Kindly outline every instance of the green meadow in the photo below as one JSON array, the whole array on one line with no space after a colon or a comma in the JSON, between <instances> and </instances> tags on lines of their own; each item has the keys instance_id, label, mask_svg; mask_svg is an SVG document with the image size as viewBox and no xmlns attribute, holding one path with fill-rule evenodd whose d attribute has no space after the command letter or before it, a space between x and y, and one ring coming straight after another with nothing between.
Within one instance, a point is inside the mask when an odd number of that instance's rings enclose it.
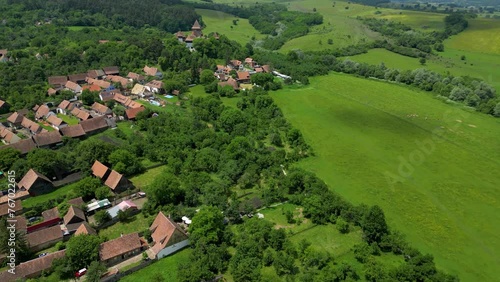
<instances>
[{"instance_id":1,"label":"green meadow","mask_svg":"<svg viewBox=\"0 0 500 282\"><path fill-rule=\"evenodd\" d=\"M363 79L343 74L332 74L325 76L312 78L309 86L302 88L287 88L272 94L288 120L303 133L306 140L317 154L300 162L299 166L317 173L331 188L354 203L378 204L384 209L390 226L403 232L414 246L424 252L433 254L439 268L458 275L464 281L494 281L497 277L497 264L499 257L496 251L500 248L499 227L495 222L499 222L500 175L496 172L500 169L498 143L500 121L489 116L464 110L461 106L449 105L434 98L431 94L389 83Z\"/></svg>"},{"instance_id":2,"label":"green meadow","mask_svg":"<svg viewBox=\"0 0 500 282\"><path fill-rule=\"evenodd\" d=\"M202 9L196 9L197 13L202 16L203 21L206 26L203 30L204 34L208 34L212 32L217 32L217 33L226 35L229 38L238 42L243 45L249 42L254 37L257 39L263 38L263 35L258 32L253 26L249 24L248 19L242 19L232 15L218 11ZM236 25L233 24L233 20L238 20Z\"/></svg>"},{"instance_id":3,"label":"green meadow","mask_svg":"<svg viewBox=\"0 0 500 282\"><path fill-rule=\"evenodd\" d=\"M496 19L477 18L469 20L469 27L464 31L452 37L447 43L448 47L458 50L463 51L500 55L500 20Z\"/></svg>"}]
</instances>

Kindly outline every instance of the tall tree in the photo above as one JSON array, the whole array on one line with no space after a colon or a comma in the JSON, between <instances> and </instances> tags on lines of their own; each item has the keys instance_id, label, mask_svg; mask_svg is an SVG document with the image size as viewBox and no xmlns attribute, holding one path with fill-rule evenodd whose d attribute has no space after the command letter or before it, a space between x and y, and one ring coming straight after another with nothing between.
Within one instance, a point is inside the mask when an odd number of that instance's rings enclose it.
<instances>
[{"instance_id":1,"label":"tall tree","mask_svg":"<svg viewBox=\"0 0 500 282\"><path fill-rule=\"evenodd\" d=\"M383 210L377 205L370 208L365 216L362 224L362 228L367 241L370 243L375 242L379 243L384 235L388 234L388 228Z\"/></svg>"}]
</instances>

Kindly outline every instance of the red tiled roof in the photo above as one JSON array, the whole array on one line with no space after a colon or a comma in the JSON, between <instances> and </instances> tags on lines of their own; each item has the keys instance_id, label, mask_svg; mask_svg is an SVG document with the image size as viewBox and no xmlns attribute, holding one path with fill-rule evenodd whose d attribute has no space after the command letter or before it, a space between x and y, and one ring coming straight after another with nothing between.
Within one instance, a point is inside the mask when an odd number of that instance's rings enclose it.
<instances>
[{"instance_id":1,"label":"red tiled roof","mask_svg":"<svg viewBox=\"0 0 500 282\"><path fill-rule=\"evenodd\" d=\"M113 190L115 190L118 186L123 178L127 179L122 175L114 170L112 170L105 182L104 184Z\"/></svg>"},{"instance_id":2,"label":"red tiled roof","mask_svg":"<svg viewBox=\"0 0 500 282\"><path fill-rule=\"evenodd\" d=\"M76 197L78 198L71 199L66 202L71 205L80 206L84 204L85 204L85 203L82 198L83 197Z\"/></svg>"},{"instance_id":3,"label":"red tiled roof","mask_svg":"<svg viewBox=\"0 0 500 282\"><path fill-rule=\"evenodd\" d=\"M48 78L48 81L50 85L55 85L53 86L61 85L65 85L68 80L68 77L66 76L52 76Z\"/></svg>"},{"instance_id":4,"label":"red tiled roof","mask_svg":"<svg viewBox=\"0 0 500 282\"><path fill-rule=\"evenodd\" d=\"M237 72L238 78L238 80L246 80L250 79L250 75L249 72L243 71L245 72Z\"/></svg>"},{"instance_id":5,"label":"red tiled roof","mask_svg":"<svg viewBox=\"0 0 500 282\"><path fill-rule=\"evenodd\" d=\"M98 117L82 121L80 124L85 132L86 133L92 132L98 130L103 129L108 127L108 125L106 121L104 116L100 116L102 117Z\"/></svg>"},{"instance_id":6,"label":"red tiled roof","mask_svg":"<svg viewBox=\"0 0 500 282\"><path fill-rule=\"evenodd\" d=\"M23 139L15 143L5 146L0 146L0 150L2 149L9 148L13 148L21 152L23 155L31 151L36 148L36 145L32 139Z\"/></svg>"},{"instance_id":7,"label":"red tiled roof","mask_svg":"<svg viewBox=\"0 0 500 282\"><path fill-rule=\"evenodd\" d=\"M133 72L129 72L127 76L127 78L140 81L140 80L144 80L145 79L144 76L141 75Z\"/></svg>"},{"instance_id":8,"label":"red tiled roof","mask_svg":"<svg viewBox=\"0 0 500 282\"><path fill-rule=\"evenodd\" d=\"M103 70L106 75L115 75L119 74L119 67L117 66L111 66L107 67L104 67Z\"/></svg>"},{"instance_id":9,"label":"red tiled roof","mask_svg":"<svg viewBox=\"0 0 500 282\"><path fill-rule=\"evenodd\" d=\"M76 83L83 81L85 81L87 77L87 74L85 73L79 73L81 74L76 74L68 75L69 80Z\"/></svg>"},{"instance_id":10,"label":"red tiled roof","mask_svg":"<svg viewBox=\"0 0 500 282\"><path fill-rule=\"evenodd\" d=\"M93 165L91 169L93 173L93 175L97 177L102 179L106 174L108 172L109 168L97 160L96 160Z\"/></svg>"},{"instance_id":11,"label":"red tiled roof","mask_svg":"<svg viewBox=\"0 0 500 282\"><path fill-rule=\"evenodd\" d=\"M83 222L78 228L74 234L74 236L81 235L79 234L93 235L97 235L97 233L87 222Z\"/></svg>"},{"instance_id":12,"label":"red tiled roof","mask_svg":"<svg viewBox=\"0 0 500 282\"><path fill-rule=\"evenodd\" d=\"M64 123L65 123L62 119L57 117L58 116L52 115L47 118L47 122L57 127Z\"/></svg>"},{"instance_id":13,"label":"red tiled roof","mask_svg":"<svg viewBox=\"0 0 500 282\"><path fill-rule=\"evenodd\" d=\"M264 65L263 64L262 69L267 73L271 72L271 67L268 65Z\"/></svg>"},{"instance_id":14,"label":"red tiled roof","mask_svg":"<svg viewBox=\"0 0 500 282\"><path fill-rule=\"evenodd\" d=\"M145 67L144 66L143 71L147 74L145 75L151 76L155 76L157 74L158 70L157 68L147 66L146 64Z\"/></svg>"},{"instance_id":15,"label":"red tiled roof","mask_svg":"<svg viewBox=\"0 0 500 282\"><path fill-rule=\"evenodd\" d=\"M55 207L53 208L42 212L42 216L45 222L46 221L56 218L60 218L60 216L59 211L57 207Z\"/></svg>"},{"instance_id":16,"label":"red tiled roof","mask_svg":"<svg viewBox=\"0 0 500 282\"><path fill-rule=\"evenodd\" d=\"M85 135L85 132L80 124L76 124L76 125L67 126L60 129L60 133L61 132L63 136L71 137L72 138L81 137Z\"/></svg>"},{"instance_id":17,"label":"red tiled roof","mask_svg":"<svg viewBox=\"0 0 500 282\"><path fill-rule=\"evenodd\" d=\"M33 248L43 244L49 242L59 239L63 239L63 233L60 226L56 224L56 226L51 227L38 230L33 232L26 235L26 238L31 248Z\"/></svg>"},{"instance_id":18,"label":"red tiled roof","mask_svg":"<svg viewBox=\"0 0 500 282\"><path fill-rule=\"evenodd\" d=\"M171 244L170 240L171 240L175 232L176 234L176 243L185 239L188 239L188 237L184 230L169 218L168 218L160 211L150 227L151 232L151 236L155 244L151 249L154 254L158 254L164 248Z\"/></svg>"},{"instance_id":19,"label":"red tiled roof","mask_svg":"<svg viewBox=\"0 0 500 282\"><path fill-rule=\"evenodd\" d=\"M136 107L138 108L134 108L126 109L125 114L126 115L128 119L135 119L138 113L139 113L145 110L145 108L143 107Z\"/></svg>"},{"instance_id":20,"label":"red tiled roof","mask_svg":"<svg viewBox=\"0 0 500 282\"><path fill-rule=\"evenodd\" d=\"M138 233L134 233L125 235L121 237L105 242L100 245L100 249L99 253L101 261L105 261L110 259L127 253L141 248L141 242Z\"/></svg>"},{"instance_id":21,"label":"red tiled roof","mask_svg":"<svg viewBox=\"0 0 500 282\"><path fill-rule=\"evenodd\" d=\"M86 218L84 212L79 208L72 205L71 205L68 210L67 214L66 214L63 219L66 226L67 225L71 223L86 221Z\"/></svg>"},{"instance_id":22,"label":"red tiled roof","mask_svg":"<svg viewBox=\"0 0 500 282\"><path fill-rule=\"evenodd\" d=\"M55 95L57 92L58 91L52 88L50 88L47 90L47 94L50 96Z\"/></svg>"},{"instance_id":23,"label":"red tiled roof","mask_svg":"<svg viewBox=\"0 0 500 282\"><path fill-rule=\"evenodd\" d=\"M90 78L96 79L97 78L101 76L104 76L105 74L103 70L99 69L97 70L90 70L87 72L87 76Z\"/></svg>"},{"instance_id":24,"label":"red tiled roof","mask_svg":"<svg viewBox=\"0 0 500 282\"><path fill-rule=\"evenodd\" d=\"M47 177L39 173L32 169L30 169L19 182L18 185L19 189L24 189L29 190L34 183L39 179L45 180L46 181L52 183Z\"/></svg>"},{"instance_id":25,"label":"red tiled roof","mask_svg":"<svg viewBox=\"0 0 500 282\"><path fill-rule=\"evenodd\" d=\"M116 83L120 83L124 88L128 86L129 80L123 77L115 75L108 75L106 78L106 80Z\"/></svg>"},{"instance_id":26,"label":"red tiled roof","mask_svg":"<svg viewBox=\"0 0 500 282\"><path fill-rule=\"evenodd\" d=\"M67 100L63 100L58 106L58 108L65 110L68 109L68 108L70 104L71 103Z\"/></svg>"},{"instance_id":27,"label":"red tiled roof","mask_svg":"<svg viewBox=\"0 0 500 282\"><path fill-rule=\"evenodd\" d=\"M96 84L91 84L93 85L86 85L82 87L82 91L87 89L92 92L98 92L102 89L101 88L100 86Z\"/></svg>"},{"instance_id":28,"label":"red tiled roof","mask_svg":"<svg viewBox=\"0 0 500 282\"><path fill-rule=\"evenodd\" d=\"M0 206L0 217L7 215L8 215L9 211L9 209L14 211L15 212L22 210L23 208L20 200L17 200L14 202L15 206L13 207L9 207L9 202L1 203Z\"/></svg>"},{"instance_id":29,"label":"red tiled roof","mask_svg":"<svg viewBox=\"0 0 500 282\"><path fill-rule=\"evenodd\" d=\"M199 20L196 20L192 27L192 29L201 29L201 27L198 21Z\"/></svg>"},{"instance_id":30,"label":"red tiled roof","mask_svg":"<svg viewBox=\"0 0 500 282\"><path fill-rule=\"evenodd\" d=\"M42 257L38 258L25 262L19 264L16 268L15 274L10 273L6 270L0 273L0 281L5 282L17 281L17 280L25 278L32 277L37 274L52 267L52 263L55 259L65 257L65 250L55 251L57 252L50 253Z\"/></svg>"},{"instance_id":31,"label":"red tiled roof","mask_svg":"<svg viewBox=\"0 0 500 282\"><path fill-rule=\"evenodd\" d=\"M74 91L78 91L80 90L80 86L76 83L71 81L67 81L65 85L66 88L71 90Z\"/></svg>"},{"instance_id":32,"label":"red tiled roof","mask_svg":"<svg viewBox=\"0 0 500 282\"><path fill-rule=\"evenodd\" d=\"M22 121L24 117L24 116L18 113L19 112L15 112L7 118L7 121L13 123L18 123L22 122Z\"/></svg>"},{"instance_id":33,"label":"red tiled roof","mask_svg":"<svg viewBox=\"0 0 500 282\"><path fill-rule=\"evenodd\" d=\"M49 131L47 132L42 132L33 136L33 138L38 147L44 146L57 144L62 142L62 137L59 131Z\"/></svg>"},{"instance_id":34,"label":"red tiled roof","mask_svg":"<svg viewBox=\"0 0 500 282\"><path fill-rule=\"evenodd\" d=\"M106 106L96 102L95 101L91 108L96 112L101 114L105 114L105 113L109 112L109 108Z\"/></svg>"},{"instance_id":35,"label":"red tiled roof","mask_svg":"<svg viewBox=\"0 0 500 282\"><path fill-rule=\"evenodd\" d=\"M39 106L37 110L36 109L35 117L38 119L45 117L50 111L50 109L47 105L43 104L44 105Z\"/></svg>"}]
</instances>

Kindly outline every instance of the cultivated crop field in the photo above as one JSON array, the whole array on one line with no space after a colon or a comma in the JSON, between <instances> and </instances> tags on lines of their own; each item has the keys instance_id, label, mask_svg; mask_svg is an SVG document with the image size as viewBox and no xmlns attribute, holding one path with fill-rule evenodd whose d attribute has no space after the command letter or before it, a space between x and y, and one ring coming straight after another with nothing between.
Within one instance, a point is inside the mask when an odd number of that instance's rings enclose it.
<instances>
[{"instance_id":1,"label":"cultivated crop field","mask_svg":"<svg viewBox=\"0 0 500 282\"><path fill-rule=\"evenodd\" d=\"M373 81L340 74L332 74L327 76L312 78L310 86L302 88L287 88L272 94L288 120L302 131L306 140L314 149L317 155L301 162L300 166L315 172L333 189L355 203L379 204L384 210L390 226L404 232L411 243L424 252L433 253L438 267L458 275L464 281L494 281L497 277L497 264L499 257L496 251L500 248L499 227L493 222L499 222L500 175L496 172L500 170L498 143L500 136L500 122L492 117L464 110L437 100L430 94L383 82Z\"/></svg>"}]
</instances>

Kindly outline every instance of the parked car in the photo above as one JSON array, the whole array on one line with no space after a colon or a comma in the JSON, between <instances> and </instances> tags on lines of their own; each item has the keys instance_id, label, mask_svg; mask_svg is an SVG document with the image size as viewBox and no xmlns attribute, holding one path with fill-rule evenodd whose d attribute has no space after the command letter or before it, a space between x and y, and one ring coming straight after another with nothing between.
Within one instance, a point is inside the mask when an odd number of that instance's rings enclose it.
<instances>
[{"instance_id":1,"label":"parked car","mask_svg":"<svg viewBox=\"0 0 500 282\"><path fill-rule=\"evenodd\" d=\"M81 269L77 272L75 273L75 277L80 277L84 275L87 271L87 270L88 269L85 268Z\"/></svg>"},{"instance_id":2,"label":"parked car","mask_svg":"<svg viewBox=\"0 0 500 282\"><path fill-rule=\"evenodd\" d=\"M146 195L146 193L144 192L138 192L139 197L145 197Z\"/></svg>"},{"instance_id":3,"label":"parked car","mask_svg":"<svg viewBox=\"0 0 500 282\"><path fill-rule=\"evenodd\" d=\"M49 253L45 252L40 254L39 253L38 257L43 257L47 255Z\"/></svg>"}]
</instances>

